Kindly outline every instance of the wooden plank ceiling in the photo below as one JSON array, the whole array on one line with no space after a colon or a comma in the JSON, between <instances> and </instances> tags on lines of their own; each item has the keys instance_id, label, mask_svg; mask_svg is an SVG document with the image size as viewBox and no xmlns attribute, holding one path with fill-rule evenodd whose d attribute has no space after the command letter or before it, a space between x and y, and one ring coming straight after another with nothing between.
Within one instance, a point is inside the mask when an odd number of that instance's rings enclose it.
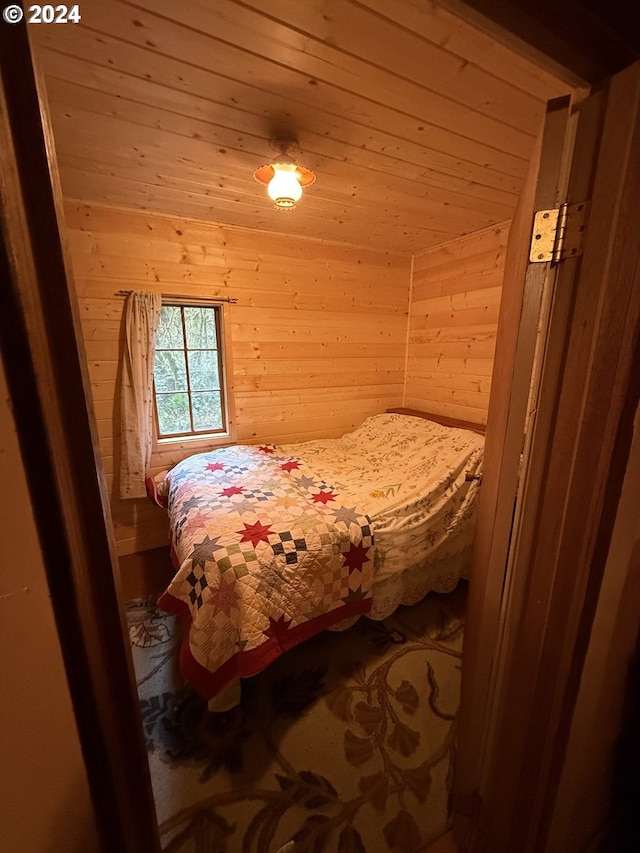
<instances>
[{"instance_id":1,"label":"wooden plank ceiling","mask_svg":"<svg viewBox=\"0 0 640 853\"><path fill-rule=\"evenodd\" d=\"M30 26L28 30L46 79L64 195L70 200L151 211L410 254L512 217L546 100L571 90L566 84L437 5L423 0L232 0L82 0L80 24ZM297 136L301 147L300 164L317 172L317 180L294 211L276 211L252 172L273 157L268 140L281 133Z\"/></svg>"}]
</instances>

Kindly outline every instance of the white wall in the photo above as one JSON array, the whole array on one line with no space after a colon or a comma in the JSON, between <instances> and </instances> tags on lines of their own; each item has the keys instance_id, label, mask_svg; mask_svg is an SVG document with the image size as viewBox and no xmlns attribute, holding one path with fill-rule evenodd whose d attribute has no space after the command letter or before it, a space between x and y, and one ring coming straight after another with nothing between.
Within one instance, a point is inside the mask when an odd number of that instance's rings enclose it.
<instances>
[{"instance_id":1,"label":"white wall","mask_svg":"<svg viewBox=\"0 0 640 853\"><path fill-rule=\"evenodd\" d=\"M92 853L99 850L92 805L45 574L44 566L11 409L3 364L0 372L0 587L0 850L15 853Z\"/></svg>"}]
</instances>

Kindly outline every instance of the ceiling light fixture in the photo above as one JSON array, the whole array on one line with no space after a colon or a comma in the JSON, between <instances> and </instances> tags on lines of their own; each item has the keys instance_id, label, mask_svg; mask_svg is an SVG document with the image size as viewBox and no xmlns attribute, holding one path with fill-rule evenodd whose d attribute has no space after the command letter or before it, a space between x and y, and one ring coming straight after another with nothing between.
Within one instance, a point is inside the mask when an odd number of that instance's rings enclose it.
<instances>
[{"instance_id":1,"label":"ceiling light fixture","mask_svg":"<svg viewBox=\"0 0 640 853\"><path fill-rule=\"evenodd\" d=\"M316 175L311 171L297 164L293 155L299 150L297 141L290 139L276 139L271 142L272 148L281 156L276 162L262 166L254 172L254 178L267 187L268 194L277 209L292 209L301 198L303 189L311 185L316 179Z\"/></svg>"}]
</instances>

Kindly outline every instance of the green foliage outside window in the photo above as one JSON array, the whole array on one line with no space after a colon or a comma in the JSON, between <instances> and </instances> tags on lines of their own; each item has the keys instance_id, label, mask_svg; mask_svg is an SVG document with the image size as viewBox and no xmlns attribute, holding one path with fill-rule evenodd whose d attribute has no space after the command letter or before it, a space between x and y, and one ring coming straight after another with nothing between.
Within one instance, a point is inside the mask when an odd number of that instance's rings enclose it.
<instances>
[{"instance_id":1,"label":"green foliage outside window","mask_svg":"<svg viewBox=\"0 0 640 853\"><path fill-rule=\"evenodd\" d=\"M222 400L222 384L220 351L218 338L217 307L163 305L156 340L154 372L159 437L199 433L221 432L225 429Z\"/></svg>"}]
</instances>

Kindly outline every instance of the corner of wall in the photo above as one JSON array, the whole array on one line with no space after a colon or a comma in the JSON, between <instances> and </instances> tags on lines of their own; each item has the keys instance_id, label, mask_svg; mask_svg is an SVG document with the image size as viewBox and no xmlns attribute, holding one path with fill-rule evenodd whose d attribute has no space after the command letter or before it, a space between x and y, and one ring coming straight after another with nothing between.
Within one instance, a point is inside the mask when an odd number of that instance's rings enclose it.
<instances>
[{"instance_id":1,"label":"corner of wall","mask_svg":"<svg viewBox=\"0 0 640 853\"><path fill-rule=\"evenodd\" d=\"M406 407L407 384L409 349L410 322L411 316L413 293L414 262L415 254L412 254L410 263L407 317L405 343L405 356L403 382L402 407Z\"/></svg>"}]
</instances>

